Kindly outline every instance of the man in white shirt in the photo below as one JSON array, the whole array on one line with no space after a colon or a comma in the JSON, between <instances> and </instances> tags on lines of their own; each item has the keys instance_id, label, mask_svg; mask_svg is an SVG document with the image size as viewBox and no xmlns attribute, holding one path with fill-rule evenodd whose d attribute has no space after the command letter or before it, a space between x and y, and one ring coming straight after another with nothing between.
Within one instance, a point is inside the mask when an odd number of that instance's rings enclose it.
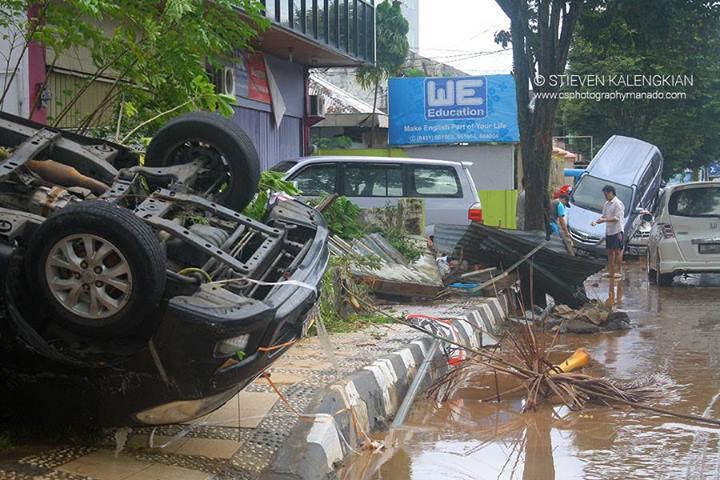
<instances>
[{"instance_id":1,"label":"man in white shirt","mask_svg":"<svg viewBox=\"0 0 720 480\"><path fill-rule=\"evenodd\" d=\"M602 223L606 223L606 248L608 251L608 261L609 275L613 278L622 278L622 266L624 245L623 230L623 222L625 215L625 206L616 195L615 188L611 185L605 185L602 190L606 200L602 212L602 216L591 224L594 226Z\"/></svg>"}]
</instances>

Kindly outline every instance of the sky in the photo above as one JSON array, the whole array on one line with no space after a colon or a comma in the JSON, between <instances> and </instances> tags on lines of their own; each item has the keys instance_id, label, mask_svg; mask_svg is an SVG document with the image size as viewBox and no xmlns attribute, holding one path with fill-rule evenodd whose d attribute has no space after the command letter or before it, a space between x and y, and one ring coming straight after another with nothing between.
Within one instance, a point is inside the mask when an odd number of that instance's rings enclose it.
<instances>
[{"instance_id":1,"label":"sky","mask_svg":"<svg viewBox=\"0 0 720 480\"><path fill-rule=\"evenodd\" d=\"M500 53L488 54L484 53L502 50L501 46L494 43L494 33L499 30L509 30L510 21L493 0L419 0L420 18L420 54L451 65L469 74L474 75L509 73L512 65L512 54L510 48Z\"/></svg>"}]
</instances>

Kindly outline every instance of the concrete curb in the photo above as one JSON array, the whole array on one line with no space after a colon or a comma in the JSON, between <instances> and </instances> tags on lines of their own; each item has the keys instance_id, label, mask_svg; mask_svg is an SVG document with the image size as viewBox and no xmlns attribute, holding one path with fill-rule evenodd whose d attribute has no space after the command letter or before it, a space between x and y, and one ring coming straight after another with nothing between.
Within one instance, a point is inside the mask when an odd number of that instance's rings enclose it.
<instances>
[{"instance_id":1,"label":"concrete curb","mask_svg":"<svg viewBox=\"0 0 720 480\"><path fill-rule=\"evenodd\" d=\"M336 479L335 469L341 465L346 456L359 446L363 440L357 432L361 429L369 434L386 429L401 403L420 365L425 359L432 341L430 337L424 336L412 342L405 348L378 359L337 383L326 388L313 402L308 409L308 419L297 423L290 435L278 452L270 468L261 478L268 480L307 480ZM466 312L465 321L455 322L452 327L444 327L435 322L428 323L425 328L432 326L443 330L442 334L451 335L456 342L476 348L495 344L499 327L506 317L506 305L496 298L479 299L479 304ZM440 350L433 360L432 374L436 377L448 368L445 357ZM423 388L427 388L434 378L426 377L423 381ZM352 409L358 428L353 427Z\"/></svg>"}]
</instances>

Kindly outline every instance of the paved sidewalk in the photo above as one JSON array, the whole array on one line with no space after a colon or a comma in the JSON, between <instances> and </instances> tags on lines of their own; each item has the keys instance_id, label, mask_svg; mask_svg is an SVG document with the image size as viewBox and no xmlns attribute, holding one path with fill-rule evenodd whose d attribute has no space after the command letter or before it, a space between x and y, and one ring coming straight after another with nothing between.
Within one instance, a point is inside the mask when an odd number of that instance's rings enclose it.
<instances>
[{"instance_id":1,"label":"paved sidewalk","mask_svg":"<svg viewBox=\"0 0 720 480\"><path fill-rule=\"evenodd\" d=\"M151 428L134 429L128 433L125 449L115 456L115 435L128 432L107 432L106 437L95 446L58 445L44 448L31 445L17 445L8 450L0 451L0 480L62 479L67 480L158 480L255 479L266 468L298 419L278 397L266 380L259 379L218 410L190 425L177 425L157 428L154 433ZM380 325L352 334L338 334L330 336L339 367L337 371L316 338L305 339L293 347L270 368L272 380L297 410L304 411L316 394L326 386L351 373L381 356L402 348L420 335L416 332L398 325ZM174 436L191 427L185 436L172 442ZM396 307L397 312L407 311L406 307ZM154 448L149 448L151 434Z\"/></svg>"}]
</instances>

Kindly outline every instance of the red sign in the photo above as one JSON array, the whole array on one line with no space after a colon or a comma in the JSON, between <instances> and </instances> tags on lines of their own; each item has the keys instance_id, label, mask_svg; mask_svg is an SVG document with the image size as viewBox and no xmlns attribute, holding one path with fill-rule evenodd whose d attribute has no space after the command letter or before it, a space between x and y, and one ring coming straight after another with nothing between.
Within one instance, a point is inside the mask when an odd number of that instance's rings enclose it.
<instances>
[{"instance_id":1,"label":"red sign","mask_svg":"<svg viewBox=\"0 0 720 480\"><path fill-rule=\"evenodd\" d=\"M263 54L252 54L247 56L248 88L248 98L260 102L270 104L272 100L267 75L264 58Z\"/></svg>"}]
</instances>

